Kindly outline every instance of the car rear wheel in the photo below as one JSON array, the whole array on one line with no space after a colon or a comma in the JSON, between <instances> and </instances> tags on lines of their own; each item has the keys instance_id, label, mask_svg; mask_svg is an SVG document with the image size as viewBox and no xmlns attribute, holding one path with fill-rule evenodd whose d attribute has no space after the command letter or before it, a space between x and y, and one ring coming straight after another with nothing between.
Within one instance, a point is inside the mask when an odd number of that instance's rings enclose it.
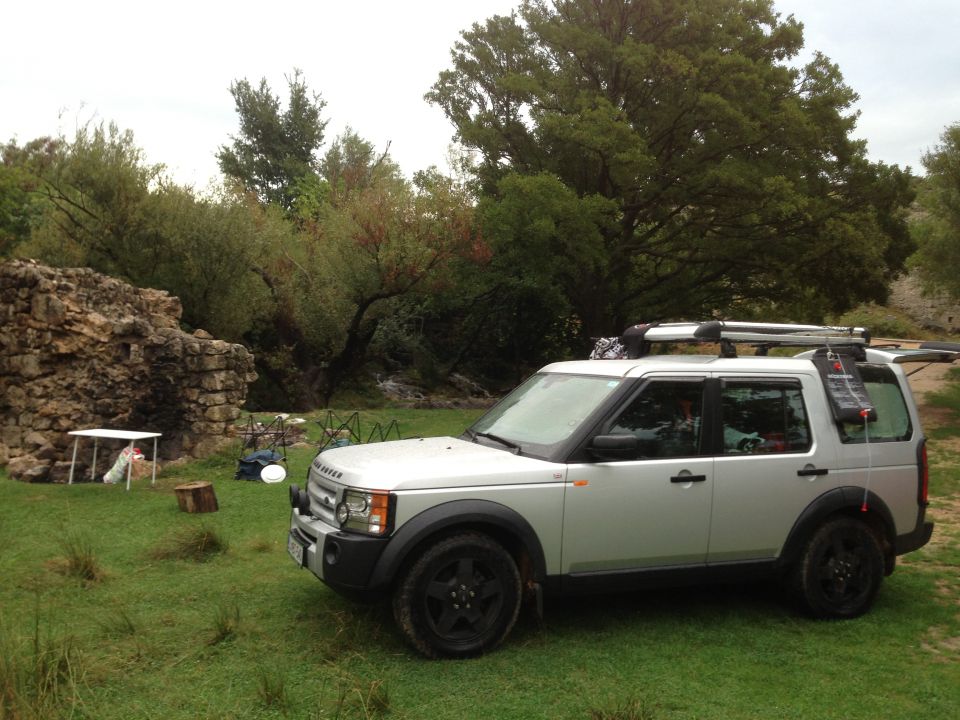
<instances>
[{"instance_id":1,"label":"car rear wheel","mask_svg":"<svg viewBox=\"0 0 960 720\"><path fill-rule=\"evenodd\" d=\"M413 564L401 579L393 597L393 610L397 624L408 641L420 652L430 657L467 657L480 654L498 646L515 624L519 612L521 597L520 575L514 559L500 544L484 534L470 532L446 538L429 547Z\"/></svg>"},{"instance_id":2,"label":"car rear wheel","mask_svg":"<svg viewBox=\"0 0 960 720\"><path fill-rule=\"evenodd\" d=\"M863 614L871 607L879 590L884 574L884 559L878 539L870 527L858 519L842 517L828 521L818 528L808 542L796 571L795 584L802 600L813 616L823 618L852 618Z\"/></svg>"}]
</instances>

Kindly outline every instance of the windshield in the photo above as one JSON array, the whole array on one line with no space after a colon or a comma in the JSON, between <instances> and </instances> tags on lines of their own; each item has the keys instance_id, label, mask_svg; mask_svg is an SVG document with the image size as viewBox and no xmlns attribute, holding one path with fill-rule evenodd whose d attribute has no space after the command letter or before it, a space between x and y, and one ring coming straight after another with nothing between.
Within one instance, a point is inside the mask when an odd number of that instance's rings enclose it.
<instances>
[{"instance_id":1,"label":"windshield","mask_svg":"<svg viewBox=\"0 0 960 720\"><path fill-rule=\"evenodd\" d=\"M547 456L561 443L568 439L582 423L620 384L620 380L608 377L584 376L556 374L539 374L533 376L514 390L500 403L475 423L469 430L470 436L476 440L478 436L496 445L519 447L520 452L537 456Z\"/></svg>"}]
</instances>

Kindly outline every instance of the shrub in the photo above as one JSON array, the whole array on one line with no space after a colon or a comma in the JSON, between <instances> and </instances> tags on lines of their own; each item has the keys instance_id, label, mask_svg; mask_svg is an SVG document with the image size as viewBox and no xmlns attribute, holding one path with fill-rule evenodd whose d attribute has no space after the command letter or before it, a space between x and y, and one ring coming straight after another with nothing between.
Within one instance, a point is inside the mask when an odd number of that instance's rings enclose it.
<instances>
[{"instance_id":1,"label":"shrub","mask_svg":"<svg viewBox=\"0 0 960 720\"><path fill-rule=\"evenodd\" d=\"M896 338L918 338L927 333L913 321L910 317L903 313L893 309L870 303L861 305L831 320L830 324L844 327L849 326L864 327L868 329L873 337Z\"/></svg>"}]
</instances>

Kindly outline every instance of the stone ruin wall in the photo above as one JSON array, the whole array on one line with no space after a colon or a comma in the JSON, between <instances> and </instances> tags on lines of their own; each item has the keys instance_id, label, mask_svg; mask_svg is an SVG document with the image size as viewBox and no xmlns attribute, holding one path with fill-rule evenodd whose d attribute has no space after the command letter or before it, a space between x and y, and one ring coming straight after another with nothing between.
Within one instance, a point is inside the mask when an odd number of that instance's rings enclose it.
<instances>
[{"instance_id":1,"label":"stone ruin wall","mask_svg":"<svg viewBox=\"0 0 960 720\"><path fill-rule=\"evenodd\" d=\"M231 441L249 383L255 379L253 356L242 346L215 339L202 330L189 335L178 327L182 309L179 299L162 291L138 288L85 268L54 269L28 261L0 262L0 462L15 479L37 482L67 482L74 441L68 430L103 428L160 432L158 452L161 459L207 455ZM89 470L93 443L90 439L80 441L75 480ZM97 472L106 471L108 459L100 455ZM113 454L121 447L120 441L100 441L116 445ZM148 441L147 454L152 453L152 441Z\"/></svg>"}]
</instances>

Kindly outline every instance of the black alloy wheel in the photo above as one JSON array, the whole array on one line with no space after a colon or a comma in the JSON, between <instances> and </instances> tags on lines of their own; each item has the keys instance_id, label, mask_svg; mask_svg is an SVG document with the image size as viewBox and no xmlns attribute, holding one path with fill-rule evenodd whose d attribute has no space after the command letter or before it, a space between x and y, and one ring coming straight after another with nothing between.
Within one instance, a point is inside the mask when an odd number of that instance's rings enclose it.
<instances>
[{"instance_id":1,"label":"black alloy wheel","mask_svg":"<svg viewBox=\"0 0 960 720\"><path fill-rule=\"evenodd\" d=\"M840 517L827 522L816 531L808 543L798 569L797 585L804 603L816 618L852 618L863 614L871 607L879 590L884 574L884 559L878 539L871 528L862 521L847 517Z\"/></svg>"},{"instance_id":2,"label":"black alloy wheel","mask_svg":"<svg viewBox=\"0 0 960 720\"><path fill-rule=\"evenodd\" d=\"M394 615L401 630L414 647L429 657L468 657L488 651L500 643L514 625L519 612L521 593L519 572L513 558L502 546L486 535L471 532L447 538L428 548L413 565L401 581L394 596Z\"/></svg>"}]
</instances>

